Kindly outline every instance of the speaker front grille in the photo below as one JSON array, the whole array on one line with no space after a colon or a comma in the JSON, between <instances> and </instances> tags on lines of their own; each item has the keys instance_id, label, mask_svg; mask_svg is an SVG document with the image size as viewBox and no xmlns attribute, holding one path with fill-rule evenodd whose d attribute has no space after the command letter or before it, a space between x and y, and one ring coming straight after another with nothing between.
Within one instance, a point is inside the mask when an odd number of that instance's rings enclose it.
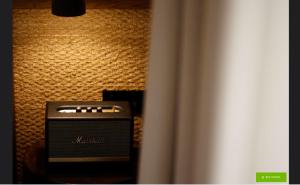
<instances>
[{"instance_id":1,"label":"speaker front grille","mask_svg":"<svg viewBox=\"0 0 300 185\"><path fill-rule=\"evenodd\" d=\"M129 156L130 148L130 130L131 128L129 120L101 120L89 121L73 120L75 121L67 120L52 120L48 122L48 147L49 157L112 157L116 157Z\"/></svg>"}]
</instances>

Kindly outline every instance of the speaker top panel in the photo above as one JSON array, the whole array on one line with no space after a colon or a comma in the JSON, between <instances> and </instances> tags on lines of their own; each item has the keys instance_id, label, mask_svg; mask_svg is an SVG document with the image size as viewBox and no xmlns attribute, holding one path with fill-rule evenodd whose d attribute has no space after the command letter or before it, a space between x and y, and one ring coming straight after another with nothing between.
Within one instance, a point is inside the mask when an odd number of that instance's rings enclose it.
<instances>
[{"instance_id":1,"label":"speaker top panel","mask_svg":"<svg viewBox=\"0 0 300 185\"><path fill-rule=\"evenodd\" d=\"M129 102L125 101L50 101L46 103L46 118L49 119L131 119L132 117Z\"/></svg>"}]
</instances>

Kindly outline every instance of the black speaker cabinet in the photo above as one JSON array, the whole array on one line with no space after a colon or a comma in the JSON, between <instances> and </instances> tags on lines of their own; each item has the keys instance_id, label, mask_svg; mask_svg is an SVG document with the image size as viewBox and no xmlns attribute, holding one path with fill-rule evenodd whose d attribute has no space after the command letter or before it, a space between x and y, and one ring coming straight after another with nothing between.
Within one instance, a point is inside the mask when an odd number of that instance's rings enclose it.
<instances>
[{"instance_id":1,"label":"black speaker cabinet","mask_svg":"<svg viewBox=\"0 0 300 185\"><path fill-rule=\"evenodd\" d=\"M130 161L132 149L133 129L133 121L129 104L128 102L114 102L110 101L98 102L99 101L91 102L70 102L47 102L46 109L46 133L46 150L48 163L71 163L94 162L103 162Z\"/></svg>"}]
</instances>

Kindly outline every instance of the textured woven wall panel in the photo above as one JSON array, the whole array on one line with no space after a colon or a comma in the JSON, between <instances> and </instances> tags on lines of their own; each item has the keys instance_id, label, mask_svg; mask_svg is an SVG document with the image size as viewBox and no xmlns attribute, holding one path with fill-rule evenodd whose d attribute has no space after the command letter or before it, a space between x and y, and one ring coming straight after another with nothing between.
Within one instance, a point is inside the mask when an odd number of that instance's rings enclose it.
<instances>
[{"instance_id":1,"label":"textured woven wall panel","mask_svg":"<svg viewBox=\"0 0 300 185\"><path fill-rule=\"evenodd\" d=\"M144 90L146 66L148 58L149 22L150 11L145 9L138 10L94 9L87 10L87 14L80 17L67 18L52 16L49 9L14 9L13 14L13 45L14 79L15 111L16 141L17 171L19 181L22 174L22 160L27 147L44 137L44 114L46 101L73 100L101 100L101 93L103 89L118 90ZM135 134L134 138L137 145L141 137L141 118L135 118Z\"/></svg>"}]
</instances>

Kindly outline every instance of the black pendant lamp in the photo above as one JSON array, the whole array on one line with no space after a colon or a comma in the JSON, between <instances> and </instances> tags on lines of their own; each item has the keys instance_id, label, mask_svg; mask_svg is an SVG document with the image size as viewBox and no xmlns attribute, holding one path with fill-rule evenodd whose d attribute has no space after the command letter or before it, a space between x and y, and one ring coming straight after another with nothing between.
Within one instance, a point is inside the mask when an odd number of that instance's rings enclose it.
<instances>
[{"instance_id":1,"label":"black pendant lamp","mask_svg":"<svg viewBox=\"0 0 300 185\"><path fill-rule=\"evenodd\" d=\"M52 0L52 14L59 16L69 17L78 16L85 14L86 10L85 0Z\"/></svg>"}]
</instances>

